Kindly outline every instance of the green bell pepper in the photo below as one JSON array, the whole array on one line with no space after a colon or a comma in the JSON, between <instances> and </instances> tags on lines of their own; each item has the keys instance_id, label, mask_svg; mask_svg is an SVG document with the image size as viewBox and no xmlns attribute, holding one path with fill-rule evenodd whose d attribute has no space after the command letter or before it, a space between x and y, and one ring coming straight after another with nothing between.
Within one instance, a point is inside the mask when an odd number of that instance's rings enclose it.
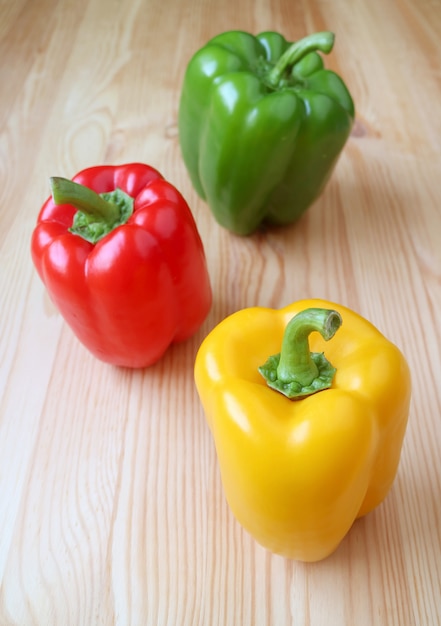
<instances>
[{"instance_id":1,"label":"green bell pepper","mask_svg":"<svg viewBox=\"0 0 441 626\"><path fill-rule=\"evenodd\" d=\"M294 43L287 42L283 36L275 32L265 32L257 36L241 31L227 31L213 38L192 57L185 73L179 105L179 138L183 158L195 190L207 202L219 224L239 235L249 235L265 223L280 225L292 223L311 205L323 190L350 133L355 116L353 100L343 81L335 72L325 69L320 52L328 54L334 45L334 33L322 32L313 34Z\"/></svg>"}]
</instances>

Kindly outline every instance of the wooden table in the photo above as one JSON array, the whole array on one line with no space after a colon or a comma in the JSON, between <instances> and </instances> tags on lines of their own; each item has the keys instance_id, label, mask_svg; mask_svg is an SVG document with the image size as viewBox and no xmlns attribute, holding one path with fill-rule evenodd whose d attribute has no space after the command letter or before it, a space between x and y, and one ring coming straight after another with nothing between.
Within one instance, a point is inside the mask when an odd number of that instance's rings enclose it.
<instances>
[{"instance_id":1,"label":"wooden table","mask_svg":"<svg viewBox=\"0 0 441 626\"><path fill-rule=\"evenodd\" d=\"M233 2L112 0L1 0L0 7L1 84L0 191L1 396L0 409L0 626L308 626L434 626L441 623L441 459L440 329L441 293L441 5L439 0L394 0ZM307 296L323 297L356 309L400 347L408 359L413 375L412 407L399 472L390 495L378 509L356 523L336 553L324 561L310 565L286 560L264 550L237 524L224 500L214 446L193 382L193 359L204 336L228 314L253 304L277 308ZM278 30L294 40L316 30L334 30L337 44L326 63L342 74L358 105L355 128L326 192L295 226L239 239L217 225L192 188L180 155L177 130L178 97L185 67L192 53L218 32L235 28L251 31ZM200 331L185 344L174 346L158 364L144 371L122 371L97 361L79 344L51 303L30 261L29 244L37 213L47 194L50 175L72 176L81 169L99 163L123 163L137 160L154 165L181 190L191 206L205 246L214 294L213 309Z\"/></svg>"}]
</instances>

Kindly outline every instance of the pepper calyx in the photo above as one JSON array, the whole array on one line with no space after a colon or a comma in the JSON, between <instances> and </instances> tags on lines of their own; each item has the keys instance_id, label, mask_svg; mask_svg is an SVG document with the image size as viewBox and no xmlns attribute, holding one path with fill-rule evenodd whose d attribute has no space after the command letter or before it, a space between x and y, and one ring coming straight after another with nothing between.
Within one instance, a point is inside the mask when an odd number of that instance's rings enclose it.
<instances>
[{"instance_id":1,"label":"pepper calyx","mask_svg":"<svg viewBox=\"0 0 441 626\"><path fill-rule=\"evenodd\" d=\"M283 85L286 74L291 71L294 66L309 53L319 51L326 54L330 53L333 47L335 39L334 33L327 31L322 31L307 36L293 43L281 56L273 67L265 76L265 83L270 87L274 89Z\"/></svg>"},{"instance_id":2,"label":"pepper calyx","mask_svg":"<svg viewBox=\"0 0 441 626\"><path fill-rule=\"evenodd\" d=\"M281 353L270 356L264 364L257 369L266 381L268 386L291 399L300 399L322 390L329 388L332 384L336 369L327 359L323 353L310 353L308 337L311 332L318 331L326 341L332 338L342 324L342 319L338 311L326 309L311 308L299 313L291 319L286 328L282 342Z\"/></svg>"},{"instance_id":3,"label":"pepper calyx","mask_svg":"<svg viewBox=\"0 0 441 626\"><path fill-rule=\"evenodd\" d=\"M54 204L70 204L77 209L69 232L73 233L94 244L107 235L118 226L126 223L133 212L134 199L125 192L118 188L112 191L99 194L85 186L61 177L51 177L50 183Z\"/></svg>"}]
</instances>

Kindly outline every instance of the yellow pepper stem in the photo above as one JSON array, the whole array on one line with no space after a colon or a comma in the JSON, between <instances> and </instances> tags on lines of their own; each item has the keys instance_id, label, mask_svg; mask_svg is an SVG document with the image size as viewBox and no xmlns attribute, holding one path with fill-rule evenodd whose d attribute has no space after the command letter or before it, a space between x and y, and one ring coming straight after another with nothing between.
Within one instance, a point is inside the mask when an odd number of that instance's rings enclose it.
<instances>
[{"instance_id":1,"label":"yellow pepper stem","mask_svg":"<svg viewBox=\"0 0 441 626\"><path fill-rule=\"evenodd\" d=\"M269 357L267 361L259 370L269 386L290 398L300 398L330 387L336 370L325 357L323 353L311 353L308 339L311 332L318 331L326 342L333 337L342 324L342 319L339 313L334 310L315 308L311 308L300 312L290 320L285 330L280 353Z\"/></svg>"}]
</instances>

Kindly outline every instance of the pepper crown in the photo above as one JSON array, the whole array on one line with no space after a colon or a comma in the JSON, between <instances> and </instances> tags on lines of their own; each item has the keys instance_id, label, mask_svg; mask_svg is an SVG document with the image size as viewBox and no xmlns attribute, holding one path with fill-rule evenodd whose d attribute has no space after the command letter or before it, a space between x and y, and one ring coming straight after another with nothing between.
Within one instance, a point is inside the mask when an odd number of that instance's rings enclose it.
<instances>
[{"instance_id":1,"label":"pepper crown","mask_svg":"<svg viewBox=\"0 0 441 626\"><path fill-rule=\"evenodd\" d=\"M295 315L288 324L285 330L280 353L269 357L265 364L257 368L267 382L268 386L291 399L302 398L327 388L331 386L336 370L322 353L310 353L308 337L311 332L318 331L326 341L333 337L342 324L342 318L336 310L313 308L309 308Z\"/></svg>"},{"instance_id":2,"label":"pepper crown","mask_svg":"<svg viewBox=\"0 0 441 626\"><path fill-rule=\"evenodd\" d=\"M119 188L113 191L100 194L85 186L61 177L51 177L50 183L54 204L69 204L78 209L74 217L73 223L69 231L94 244L104 237L118 226L126 223L133 211L134 199Z\"/></svg>"},{"instance_id":3,"label":"pepper crown","mask_svg":"<svg viewBox=\"0 0 441 626\"><path fill-rule=\"evenodd\" d=\"M289 75L295 65L309 53L319 51L326 54L330 53L333 47L335 39L335 35L329 31L322 31L307 36L291 44L289 48L281 55L277 62L270 70L265 73L264 80L267 86L272 89L276 89L284 82L284 76Z\"/></svg>"}]
</instances>

